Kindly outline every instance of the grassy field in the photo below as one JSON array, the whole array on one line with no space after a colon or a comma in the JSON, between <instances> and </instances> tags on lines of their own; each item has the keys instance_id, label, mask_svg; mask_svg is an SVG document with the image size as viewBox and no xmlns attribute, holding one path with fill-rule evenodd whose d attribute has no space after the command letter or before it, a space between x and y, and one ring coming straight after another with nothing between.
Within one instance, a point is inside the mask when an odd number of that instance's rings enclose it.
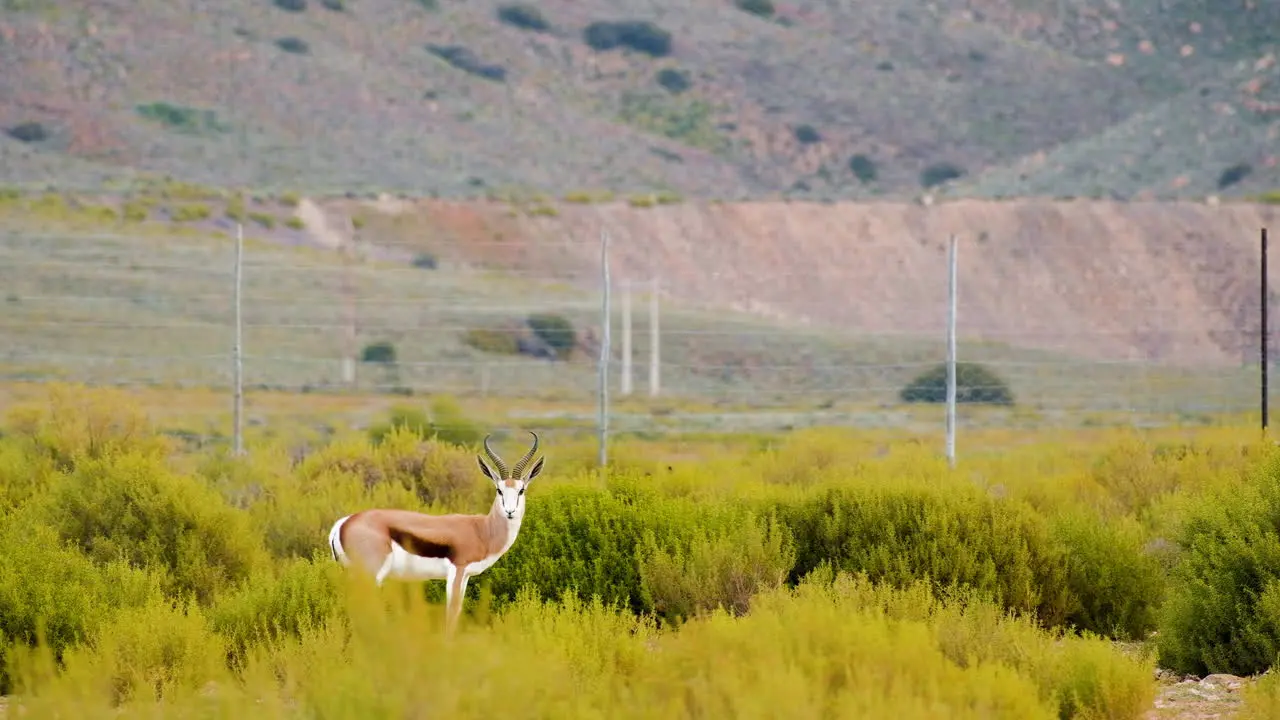
<instances>
[{"instance_id":1,"label":"grassy field","mask_svg":"<svg viewBox=\"0 0 1280 720\"><path fill-rule=\"evenodd\" d=\"M1214 706L1262 719L1280 703L1280 686L1265 671L1280 648L1275 517L1280 517L1280 455L1251 428L975 431L976 450L949 471L930 437L900 430L816 429L618 439L608 473L595 469L592 441L567 430L544 437L547 471L530 489L527 521L513 550L469 587L462 631L450 641L440 634L442 588L395 584L377 592L330 561L322 539L333 519L360 507L387 505L433 511L481 512L491 494L474 468L475 443L491 426L484 405L433 398L433 430L388 424L386 398L272 393L258 399L266 421L249 429L247 457L230 456L226 440L192 429L220 400L206 391L89 389L62 385L0 385L5 412L0 438L0 715L11 717L253 717L486 716L505 711L528 717L801 717L1180 718L1174 690L1204 707L1177 679L1214 672L1243 676L1244 688ZM519 429L501 427L498 451L518 453Z\"/></svg>"},{"instance_id":2,"label":"grassy field","mask_svg":"<svg viewBox=\"0 0 1280 720\"><path fill-rule=\"evenodd\" d=\"M445 392L458 396L535 398L557 407L541 417L524 415L521 422L590 422L597 384L596 350L586 341L565 362L484 352L466 343L467 332L522 325L532 313L556 313L570 320L580 335L599 337L599 294L580 278L511 276L445 261L428 270L405 258L366 259L345 264L336 253L308 246L306 234L288 227L289 206L267 202L249 215L272 218L270 230L250 221L243 265L244 379L250 390ZM10 380L42 380L228 388L232 377L234 246L220 204L211 216L192 222L105 220L93 205L72 208L51 197L8 201L19 223L0 233L0 283L5 289L0 375ZM816 424L921 426L938 423L937 408L905 405L897 397L903 385L945 358L945 338L864 334L852 329L785 324L742 313L703 311L664 303L661 310L661 398L648 398L649 324L647 296L638 295L633 320L634 399L619 398L621 329L620 301L614 296L612 381L618 430L778 428ZM966 409L967 425L1205 424L1222 414L1246 413L1256 405L1256 367L1174 367L1124 361L1104 362L968 339L961 333L960 359L985 364L1009 384L1016 401L1014 407ZM380 341L394 345L395 364L361 363L354 389L342 383L342 358ZM179 214L182 207L209 210L210 204L176 198L152 213ZM348 340L345 293L354 298L355 338ZM41 214L50 218L45 230L31 231Z\"/></svg>"}]
</instances>

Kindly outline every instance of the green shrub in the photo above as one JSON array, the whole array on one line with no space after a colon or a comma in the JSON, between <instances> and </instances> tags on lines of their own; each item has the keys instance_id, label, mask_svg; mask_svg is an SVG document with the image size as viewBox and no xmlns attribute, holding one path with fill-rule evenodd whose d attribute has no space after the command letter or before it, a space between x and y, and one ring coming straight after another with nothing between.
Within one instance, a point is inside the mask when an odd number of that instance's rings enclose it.
<instances>
[{"instance_id":1,"label":"green shrub","mask_svg":"<svg viewBox=\"0 0 1280 720\"><path fill-rule=\"evenodd\" d=\"M50 137L50 133L42 123L36 122L23 122L5 129L5 133L14 139L24 143L37 143L45 141Z\"/></svg>"},{"instance_id":2,"label":"green shrub","mask_svg":"<svg viewBox=\"0 0 1280 720\"><path fill-rule=\"evenodd\" d=\"M773 16L775 12L775 6L771 0L735 0L735 4L739 9L762 18L769 18Z\"/></svg>"},{"instance_id":3,"label":"green shrub","mask_svg":"<svg viewBox=\"0 0 1280 720\"><path fill-rule=\"evenodd\" d=\"M415 408L399 406L391 409L388 421L371 426L368 432L371 441L376 445L381 443L393 430L402 429L414 434L421 440L436 439L463 447L470 447L481 441L483 434L478 425L468 419L455 399L446 395L437 395L430 403L430 416Z\"/></svg>"},{"instance_id":4,"label":"green shrub","mask_svg":"<svg viewBox=\"0 0 1280 720\"><path fill-rule=\"evenodd\" d=\"M464 332L462 341L467 345L483 352L506 355L514 355L520 353L517 333L508 330L497 328L473 328Z\"/></svg>"},{"instance_id":5,"label":"green shrub","mask_svg":"<svg viewBox=\"0 0 1280 720\"><path fill-rule=\"evenodd\" d=\"M237 669L243 667L251 650L265 646L277 646L282 639L300 637L304 632L322 627L338 610L338 587L333 576L338 567L323 550L312 559L297 558L287 562L277 574L259 572L234 591L225 594L209 612L210 626L225 639L229 664Z\"/></svg>"},{"instance_id":6,"label":"green shrub","mask_svg":"<svg viewBox=\"0 0 1280 720\"><path fill-rule=\"evenodd\" d=\"M243 222L246 217L245 201L243 195L237 193L228 199L224 211L226 217L237 222Z\"/></svg>"},{"instance_id":7,"label":"green shrub","mask_svg":"<svg viewBox=\"0 0 1280 720\"><path fill-rule=\"evenodd\" d=\"M51 385L44 403L11 406L8 415L9 434L33 457L33 464L45 460L58 470L71 471L82 461L116 457L127 453L157 459L163 457L169 449L167 442L154 433L147 417L125 392L112 389L96 389L91 392L73 386Z\"/></svg>"},{"instance_id":8,"label":"green shrub","mask_svg":"<svg viewBox=\"0 0 1280 720\"><path fill-rule=\"evenodd\" d=\"M551 29L540 9L532 5L521 3L500 6L496 13L499 20L504 23L521 29L539 32L545 32Z\"/></svg>"},{"instance_id":9,"label":"green shrub","mask_svg":"<svg viewBox=\"0 0 1280 720\"><path fill-rule=\"evenodd\" d=\"M293 54L301 55L305 55L309 54L309 45L302 39L290 36L279 38L275 41L275 45L282 51Z\"/></svg>"},{"instance_id":10,"label":"green shrub","mask_svg":"<svg viewBox=\"0 0 1280 720\"><path fill-rule=\"evenodd\" d=\"M956 404L978 404L1011 405L1015 402L1012 392L1004 381L983 365L976 363L957 362L955 367L956 379ZM900 399L907 403L945 403L947 388L947 364L940 364L919 375L900 391Z\"/></svg>"},{"instance_id":11,"label":"green shrub","mask_svg":"<svg viewBox=\"0 0 1280 720\"><path fill-rule=\"evenodd\" d=\"M143 118L162 125L171 130L186 134L200 134L210 132L225 133L230 128L220 121L212 110L180 106L165 102L153 102L135 106L135 111Z\"/></svg>"},{"instance_id":12,"label":"green shrub","mask_svg":"<svg viewBox=\"0 0 1280 720\"><path fill-rule=\"evenodd\" d=\"M565 592L587 602L595 595L603 602L639 613L655 613L654 602L661 602L668 619L721 605L732 607L743 601L744 586L768 587L778 567L787 563L787 545L780 530L773 528L756 533L738 526L751 520L745 508L723 503L709 505L688 499L664 498L638 480L614 477L607 490L569 486L547 486L529 501L517 548L486 573L497 607L516 598L518 591L526 587L545 600L557 599ZM697 573L677 587L661 588L656 583L687 567ZM747 559L725 551L729 537L755 544ZM764 567L746 567L753 560L764 563ZM715 546L701 547L709 539Z\"/></svg>"},{"instance_id":13,"label":"green shrub","mask_svg":"<svg viewBox=\"0 0 1280 720\"><path fill-rule=\"evenodd\" d=\"M438 268L438 262L436 256L430 253L424 252L415 255L412 263L415 268L432 270Z\"/></svg>"},{"instance_id":14,"label":"green shrub","mask_svg":"<svg viewBox=\"0 0 1280 720\"><path fill-rule=\"evenodd\" d=\"M48 500L51 522L63 538L99 562L124 561L164 572L163 587L169 595L178 597L190 594L201 603L209 603L220 590L249 576L266 559L258 535L252 531L247 515L227 505L217 492L198 479L171 473L159 459L131 454L118 457L81 461L72 472L55 481Z\"/></svg>"},{"instance_id":15,"label":"green shrub","mask_svg":"<svg viewBox=\"0 0 1280 720\"><path fill-rule=\"evenodd\" d=\"M1146 551L1146 534L1135 520L1124 516L1107 520L1079 511L1073 511L1051 520L1052 537L1061 550L1066 572L1065 580L1069 595L1064 621L1066 625L1091 631L1109 637L1140 641L1157 625L1159 605L1165 591L1165 579L1159 559Z\"/></svg>"},{"instance_id":16,"label":"green shrub","mask_svg":"<svg viewBox=\"0 0 1280 720\"><path fill-rule=\"evenodd\" d=\"M430 44L427 47L428 52L440 58L453 67L481 78L497 82L502 82L506 80L507 70L502 66L481 61L470 49L457 45L446 46Z\"/></svg>"},{"instance_id":17,"label":"green shrub","mask_svg":"<svg viewBox=\"0 0 1280 720\"><path fill-rule=\"evenodd\" d=\"M801 144L805 145L817 143L821 141L821 134L811 125L805 124L794 126L792 130L794 138Z\"/></svg>"},{"instance_id":18,"label":"green shrub","mask_svg":"<svg viewBox=\"0 0 1280 720\"><path fill-rule=\"evenodd\" d=\"M363 348L361 356L361 361L367 363L375 363L387 365L396 363L397 355L395 347L392 343L385 341L379 341L367 345Z\"/></svg>"},{"instance_id":19,"label":"green shrub","mask_svg":"<svg viewBox=\"0 0 1280 720\"><path fill-rule=\"evenodd\" d=\"M1245 484L1212 490L1189 502L1178 539L1180 559L1169 582L1169 597L1163 609L1159 637L1161 666L1189 674L1224 673L1248 675L1267 670L1280 656L1280 526L1280 461L1272 459Z\"/></svg>"},{"instance_id":20,"label":"green shrub","mask_svg":"<svg viewBox=\"0 0 1280 720\"><path fill-rule=\"evenodd\" d=\"M206 204L187 204L172 208L169 212L170 219L174 222L196 222L208 219L211 215L211 210Z\"/></svg>"},{"instance_id":21,"label":"green shrub","mask_svg":"<svg viewBox=\"0 0 1280 720\"><path fill-rule=\"evenodd\" d=\"M1242 181L1252 173L1253 167L1248 163L1238 163L1223 170L1217 182L1217 186L1219 190L1223 190Z\"/></svg>"},{"instance_id":22,"label":"green shrub","mask_svg":"<svg viewBox=\"0 0 1280 720\"><path fill-rule=\"evenodd\" d=\"M0 694L12 693L14 680L4 659L12 659L19 648L33 648L40 640L58 660L65 650L92 637L100 626L121 608L145 603L148 598L159 593L157 585L141 571L133 569L122 563L113 563L101 568L75 549L62 545L56 531L41 521L34 509L0 514Z\"/></svg>"},{"instance_id":23,"label":"green shrub","mask_svg":"<svg viewBox=\"0 0 1280 720\"><path fill-rule=\"evenodd\" d=\"M296 231L301 231L305 229L305 224L299 217L293 216L288 218L285 222L286 227Z\"/></svg>"},{"instance_id":24,"label":"green shrub","mask_svg":"<svg viewBox=\"0 0 1280 720\"><path fill-rule=\"evenodd\" d=\"M648 21L599 21L588 24L583 32L584 42L594 50L603 51L626 48L655 57L664 57L671 54L672 39L670 32Z\"/></svg>"},{"instance_id":25,"label":"green shrub","mask_svg":"<svg viewBox=\"0 0 1280 720\"><path fill-rule=\"evenodd\" d=\"M663 547L652 532L646 533L641 549L640 581L642 597L657 616L670 620L681 620L720 609L740 616L749 610L751 599L761 592L781 587L795 562L795 550L787 529L770 517L763 523L748 515L725 528L715 529L697 528L690 538L671 547Z\"/></svg>"},{"instance_id":26,"label":"green shrub","mask_svg":"<svg viewBox=\"0 0 1280 720\"><path fill-rule=\"evenodd\" d=\"M687 72L671 68L664 68L657 73L655 77L657 84L672 94L679 94L686 91L691 87L692 83Z\"/></svg>"},{"instance_id":27,"label":"green shrub","mask_svg":"<svg viewBox=\"0 0 1280 720\"><path fill-rule=\"evenodd\" d=\"M561 359L567 359L575 348L577 343L576 333L572 323L568 319L561 315L549 313L539 313L528 316L526 321L531 330L543 341L554 350Z\"/></svg>"},{"instance_id":28,"label":"green shrub","mask_svg":"<svg viewBox=\"0 0 1280 720\"><path fill-rule=\"evenodd\" d=\"M943 162L934 164L927 167L920 173L920 185L925 188L932 188L963 176L965 171L955 164Z\"/></svg>"},{"instance_id":29,"label":"green shrub","mask_svg":"<svg viewBox=\"0 0 1280 720\"><path fill-rule=\"evenodd\" d=\"M305 11L307 6L307 0L272 0L275 7L286 11L298 13Z\"/></svg>"},{"instance_id":30,"label":"green shrub","mask_svg":"<svg viewBox=\"0 0 1280 720\"><path fill-rule=\"evenodd\" d=\"M878 178L878 169L875 161L863 154L856 154L851 156L848 164L851 171L858 180L865 184L873 182Z\"/></svg>"},{"instance_id":31,"label":"green shrub","mask_svg":"<svg viewBox=\"0 0 1280 720\"><path fill-rule=\"evenodd\" d=\"M224 676L225 658L222 639L210 632L200 607L153 597L146 605L124 609L85 646L73 648L65 655L65 669L45 691L56 695L58 685L70 686L98 697L105 707L119 708L127 703L153 703L196 692ZM92 683L88 678L105 678L108 682Z\"/></svg>"},{"instance_id":32,"label":"green shrub","mask_svg":"<svg viewBox=\"0 0 1280 720\"><path fill-rule=\"evenodd\" d=\"M249 212L248 215L249 219L261 227L268 230L272 229L275 224L275 220L273 216L269 214L260 212Z\"/></svg>"},{"instance_id":33,"label":"green shrub","mask_svg":"<svg viewBox=\"0 0 1280 720\"><path fill-rule=\"evenodd\" d=\"M991 498L972 487L950 483L945 487L927 487L916 482L897 486L842 485L825 488L779 507L779 514L797 540L798 556L790 577L794 581L825 564L839 571L865 573L871 580L901 587L926 578L940 588L961 586L978 590L1012 610L1033 613L1049 627L1062 624L1072 605L1063 564L1044 519L1023 503Z\"/></svg>"}]
</instances>

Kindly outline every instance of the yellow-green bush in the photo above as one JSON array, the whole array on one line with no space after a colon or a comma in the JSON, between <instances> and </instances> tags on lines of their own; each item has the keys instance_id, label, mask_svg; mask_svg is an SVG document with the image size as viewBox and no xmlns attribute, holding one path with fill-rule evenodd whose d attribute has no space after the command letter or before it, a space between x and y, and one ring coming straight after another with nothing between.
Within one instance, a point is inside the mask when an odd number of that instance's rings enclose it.
<instances>
[{"instance_id":1,"label":"yellow-green bush","mask_svg":"<svg viewBox=\"0 0 1280 720\"><path fill-rule=\"evenodd\" d=\"M334 616L338 605L338 584L334 582L334 573L339 568L325 555L319 552L314 559L292 559L276 574L265 572L257 573L235 591L225 594L209 613L211 626L225 639L232 667L242 667L253 648L274 646L287 637L297 638L307 631L320 629Z\"/></svg>"},{"instance_id":2,"label":"yellow-green bush","mask_svg":"<svg viewBox=\"0 0 1280 720\"><path fill-rule=\"evenodd\" d=\"M1002 718L1140 718L1151 702L1154 688L1149 660L1129 657L1100 640L1049 634L1028 621L1005 616L996 605L969 598L938 599L922 584L895 591L860 579L826 573L796 588L762 592L746 616L717 611L664 632L643 618L573 597L545 603L524 592L500 616L464 623L463 632L448 641L440 634L440 615L415 592L374 591L369 582L337 582L338 610L327 621L253 650L233 677L211 666L209 654L222 648L197 613L153 607L121 615L109 632L74 655L65 674L26 685L21 701L31 714L94 717L117 703L131 716L165 713L164 717L249 713L254 717L407 716L423 711L463 718L491 715L495 699L530 716L568 718L812 717L816 716ZM169 637L143 641L137 629L144 618ZM216 686L196 692L200 675Z\"/></svg>"},{"instance_id":3,"label":"yellow-green bush","mask_svg":"<svg viewBox=\"0 0 1280 720\"><path fill-rule=\"evenodd\" d=\"M124 561L163 573L165 591L177 597L190 595L204 604L225 587L247 577L267 560L258 534L252 532L248 515L226 504L216 491L197 479L171 473L160 461L146 456L128 455L82 461L73 471L55 480L47 503L50 520L62 538L99 562Z\"/></svg>"},{"instance_id":4,"label":"yellow-green bush","mask_svg":"<svg viewBox=\"0 0 1280 720\"><path fill-rule=\"evenodd\" d=\"M122 608L141 604L160 592L156 583L143 572L118 562L99 567L75 549L62 545L55 530L42 522L31 508L0 514L0 695L11 690L11 679L3 662L19 649L32 646L41 639L57 659L67 649L90 638L100 625Z\"/></svg>"},{"instance_id":5,"label":"yellow-green bush","mask_svg":"<svg viewBox=\"0 0 1280 720\"><path fill-rule=\"evenodd\" d=\"M245 458L218 446L179 448L166 443L126 394L57 387L43 403L15 407L0 437L0 646L6 658L0 689L33 716L345 715L490 714L495 694L530 715L564 717L673 717L813 715L1140 718L1152 701L1151 655L1130 656L1091 633L1141 639L1161 617L1160 652L1169 657L1266 663L1280 609L1280 582L1268 581L1280 513L1277 452L1225 429L1153 439L1105 432L968 454L953 472L932 446L883 432L824 429L773 436L617 440L607 474L591 468L592 447L585 439L543 436L549 471L533 486L520 538L505 557L470 584L462 632L447 645L440 635L442 584L389 584L382 588L332 562L324 538L335 519L368 506L484 513L493 492L475 466L474 448L427 432L438 423L481 432L455 402L375 432L254 432ZM27 650L43 635L48 653Z\"/></svg>"},{"instance_id":6,"label":"yellow-green bush","mask_svg":"<svg viewBox=\"0 0 1280 720\"><path fill-rule=\"evenodd\" d=\"M1186 673L1221 672L1246 675L1268 669L1280 655L1280 460L1272 459L1244 485L1210 489L1189 501L1178 541L1181 557L1173 572L1168 601L1164 607L1159 642L1161 663Z\"/></svg>"}]
</instances>

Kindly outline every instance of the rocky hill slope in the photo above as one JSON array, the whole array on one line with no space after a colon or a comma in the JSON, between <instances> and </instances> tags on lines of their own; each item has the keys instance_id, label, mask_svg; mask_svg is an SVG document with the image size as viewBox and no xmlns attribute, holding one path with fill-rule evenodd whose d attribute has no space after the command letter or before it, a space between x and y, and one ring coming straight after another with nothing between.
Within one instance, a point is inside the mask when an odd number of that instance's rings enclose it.
<instances>
[{"instance_id":1,"label":"rocky hill slope","mask_svg":"<svg viewBox=\"0 0 1280 720\"><path fill-rule=\"evenodd\" d=\"M933 191L982 196L1164 197L1254 193L1280 186L1280 71L1276 62L1280 3L1265 0L938 0L914 3L885 0L621 0L223 0L0 0L0 182L96 189L147 172L215 185L239 184L316 192L401 191L454 197L539 192L560 196L580 191L664 191L686 197L729 200L781 195L810 199L889 198Z\"/></svg>"},{"instance_id":2,"label":"rocky hill slope","mask_svg":"<svg viewBox=\"0 0 1280 720\"><path fill-rule=\"evenodd\" d=\"M1259 228L1276 228L1280 207L1252 204L1079 201L957 201L931 207L896 202L830 204L774 202L677 205L643 208L620 203L546 206L515 213L506 204L438 201L388 204L337 200L326 205L330 215L360 217L362 242L540 278L560 277L587 288L599 287L600 233L608 233L613 283L645 292L656 278L662 296L683 307L734 309L804 327L865 337L944 338L949 236L958 237L959 329L964 341L985 341L1102 360L1238 366L1256 359L1259 315ZM1272 287L1280 290L1280 265L1272 261Z\"/></svg>"}]
</instances>

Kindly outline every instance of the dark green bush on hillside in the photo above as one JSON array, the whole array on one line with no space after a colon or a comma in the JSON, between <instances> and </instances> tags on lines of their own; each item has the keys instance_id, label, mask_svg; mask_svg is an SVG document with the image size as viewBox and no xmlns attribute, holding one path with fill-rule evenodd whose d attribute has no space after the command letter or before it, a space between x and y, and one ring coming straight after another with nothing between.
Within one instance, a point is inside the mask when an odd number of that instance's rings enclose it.
<instances>
[{"instance_id":1,"label":"dark green bush on hillside","mask_svg":"<svg viewBox=\"0 0 1280 720\"><path fill-rule=\"evenodd\" d=\"M385 341L378 341L365 346L362 351L361 360L366 363L393 364L397 361L397 353L395 347L392 343Z\"/></svg>"},{"instance_id":2,"label":"dark green bush on hillside","mask_svg":"<svg viewBox=\"0 0 1280 720\"><path fill-rule=\"evenodd\" d=\"M922 171L920 177L920 183L925 188L931 188L964 176L964 170L955 164L943 162L931 165Z\"/></svg>"},{"instance_id":3,"label":"dark green bush on hillside","mask_svg":"<svg viewBox=\"0 0 1280 720\"><path fill-rule=\"evenodd\" d=\"M849 161L849 167L854 176L864 184L874 182L878 176L878 169L874 161L866 155L860 154L854 154Z\"/></svg>"},{"instance_id":4,"label":"dark green bush on hillside","mask_svg":"<svg viewBox=\"0 0 1280 720\"><path fill-rule=\"evenodd\" d=\"M576 333L571 321L561 315L549 313L531 314L526 321L531 330L543 341L552 348L561 359L568 359L576 345Z\"/></svg>"},{"instance_id":5,"label":"dark green bush on hillside","mask_svg":"<svg viewBox=\"0 0 1280 720\"><path fill-rule=\"evenodd\" d=\"M671 54L672 38L669 32L649 21L599 21L589 24L583 31L584 43L598 51L606 51L622 48L628 48L655 57L663 57Z\"/></svg>"},{"instance_id":6,"label":"dark green bush on hillside","mask_svg":"<svg viewBox=\"0 0 1280 720\"><path fill-rule=\"evenodd\" d=\"M736 0L735 4L739 9L754 15L764 18L769 18L773 16L775 12L775 6L771 0Z\"/></svg>"},{"instance_id":7,"label":"dark green bush on hillside","mask_svg":"<svg viewBox=\"0 0 1280 720\"><path fill-rule=\"evenodd\" d=\"M798 142L802 144L813 144L821 141L821 135L812 125L806 124L801 124L793 128L793 135Z\"/></svg>"},{"instance_id":8,"label":"dark green bush on hillside","mask_svg":"<svg viewBox=\"0 0 1280 720\"><path fill-rule=\"evenodd\" d=\"M309 45L303 40L296 37L284 37L276 40L275 45L281 50L293 54L304 55L309 54Z\"/></svg>"},{"instance_id":9,"label":"dark green bush on hillside","mask_svg":"<svg viewBox=\"0 0 1280 720\"><path fill-rule=\"evenodd\" d=\"M1014 405L1014 397L1007 384L992 371L979 363L956 362L956 403L1007 405ZM946 403L947 377L947 365L943 363L928 370L915 378L900 393L900 400L910 403Z\"/></svg>"},{"instance_id":10,"label":"dark green bush on hillside","mask_svg":"<svg viewBox=\"0 0 1280 720\"><path fill-rule=\"evenodd\" d=\"M26 143L35 143L42 142L48 139L50 135L47 129L42 123L36 122L23 122L9 128L5 131L7 135L18 141Z\"/></svg>"},{"instance_id":11,"label":"dark green bush on hillside","mask_svg":"<svg viewBox=\"0 0 1280 720\"><path fill-rule=\"evenodd\" d=\"M1217 184L1218 190L1223 190L1240 182L1250 175L1253 169L1251 165L1247 163L1240 163L1224 169L1219 178Z\"/></svg>"},{"instance_id":12,"label":"dark green bush on hillside","mask_svg":"<svg viewBox=\"0 0 1280 720\"><path fill-rule=\"evenodd\" d=\"M447 46L435 45L428 45L427 50L434 55L442 59L453 67L481 78L497 82L505 81L507 72L503 66L483 62L471 51L464 47L456 45Z\"/></svg>"},{"instance_id":13,"label":"dark green bush on hillside","mask_svg":"<svg viewBox=\"0 0 1280 720\"><path fill-rule=\"evenodd\" d=\"M1160 661L1164 667L1191 674L1222 673L1249 675L1271 668L1280 656L1280 463L1272 459L1242 486L1214 491L1189 503L1178 542L1181 556L1171 578L1169 596L1162 613L1159 641Z\"/></svg>"},{"instance_id":14,"label":"dark green bush on hillside","mask_svg":"<svg viewBox=\"0 0 1280 720\"><path fill-rule=\"evenodd\" d=\"M306 10L307 4L307 0L273 0L273 4L280 9L291 12L302 12Z\"/></svg>"},{"instance_id":15,"label":"dark green bush on hillside","mask_svg":"<svg viewBox=\"0 0 1280 720\"><path fill-rule=\"evenodd\" d=\"M523 3L500 6L497 11L497 17L501 22L521 29L539 32L544 32L550 30L550 25L537 7Z\"/></svg>"},{"instance_id":16,"label":"dark green bush on hillside","mask_svg":"<svg viewBox=\"0 0 1280 720\"><path fill-rule=\"evenodd\" d=\"M657 73L655 77L657 84L672 94L679 94L684 92L691 87L691 80L686 72L671 68L664 68Z\"/></svg>"}]
</instances>

